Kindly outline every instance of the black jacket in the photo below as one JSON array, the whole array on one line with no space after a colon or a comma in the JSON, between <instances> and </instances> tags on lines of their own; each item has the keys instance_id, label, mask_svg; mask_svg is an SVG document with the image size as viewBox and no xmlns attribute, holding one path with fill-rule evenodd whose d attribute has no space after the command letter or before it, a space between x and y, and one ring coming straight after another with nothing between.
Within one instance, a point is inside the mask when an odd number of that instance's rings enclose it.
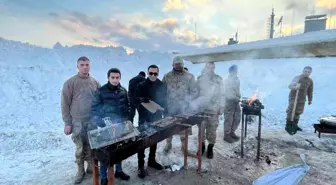
<instances>
[{"instance_id":1,"label":"black jacket","mask_svg":"<svg viewBox=\"0 0 336 185\"><path fill-rule=\"evenodd\" d=\"M150 99L151 100L155 102L160 105L160 106L166 110L167 110L167 88L165 84L160 80L158 79L154 82L153 82L148 79L145 80L145 81L139 84L136 91L136 95L139 99L141 104L142 103L148 103ZM157 111L157 112L153 114L146 109L146 108L141 105L139 105L139 124L143 124L145 122L151 122L156 121L163 118L163 111Z\"/></svg>"},{"instance_id":2,"label":"black jacket","mask_svg":"<svg viewBox=\"0 0 336 185\"><path fill-rule=\"evenodd\" d=\"M130 108L127 94L127 90L119 84L118 86L114 86L109 83L107 83L96 91L92 104L92 115L94 124L100 125L104 125L103 124L102 118L106 117L110 117L111 121L114 122L120 122L124 121L129 120L130 112Z\"/></svg>"},{"instance_id":3,"label":"black jacket","mask_svg":"<svg viewBox=\"0 0 336 185\"><path fill-rule=\"evenodd\" d=\"M139 102L139 101L136 97L136 89L139 83L140 83L146 80L146 78L140 75L137 75L137 76L133 78L129 81L128 94L129 99L130 103L136 106Z\"/></svg>"}]
</instances>

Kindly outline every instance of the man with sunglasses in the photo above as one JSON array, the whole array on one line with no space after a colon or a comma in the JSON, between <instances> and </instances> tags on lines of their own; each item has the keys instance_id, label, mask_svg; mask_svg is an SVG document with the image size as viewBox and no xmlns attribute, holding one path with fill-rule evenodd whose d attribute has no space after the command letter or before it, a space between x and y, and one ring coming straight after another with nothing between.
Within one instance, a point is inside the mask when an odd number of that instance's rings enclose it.
<instances>
[{"instance_id":1,"label":"man with sunglasses","mask_svg":"<svg viewBox=\"0 0 336 185\"><path fill-rule=\"evenodd\" d=\"M106 125L102 118L109 117L113 124L122 124L130 119L130 109L127 92L125 88L121 86L120 82L121 78L121 74L120 70L116 68L111 68L107 74L108 82L100 88L97 91L94 97L92 104L92 123L100 127L105 127ZM115 177L124 180L129 180L130 176L126 174L122 171L121 160L116 166ZM108 181L107 180L107 167L100 163L100 169L101 185L107 185Z\"/></svg>"},{"instance_id":2,"label":"man with sunglasses","mask_svg":"<svg viewBox=\"0 0 336 185\"><path fill-rule=\"evenodd\" d=\"M77 74L66 81L62 89L61 100L61 105L62 117L65 124L64 129L64 133L68 135L72 134L71 137L73 141L76 146L76 150L75 154L77 166L77 172L75 178L75 184L81 183L85 175L84 164L84 160L88 163L86 173L92 173L92 166L90 152L91 150L89 144L87 133L90 130L94 129L90 121L91 117L90 111L91 107L92 99L94 93L100 86L99 82L92 77L89 73L90 69L90 61L87 57L83 56L78 59L77 62L78 74Z\"/></svg>"},{"instance_id":3,"label":"man with sunglasses","mask_svg":"<svg viewBox=\"0 0 336 185\"><path fill-rule=\"evenodd\" d=\"M180 114L188 111L190 107L189 106L191 101L195 99L198 95L198 91L196 81L194 75L184 70L184 63L183 59L179 57L175 57L173 61L173 70L164 75L162 82L167 85L167 111L165 111L165 116L174 115ZM163 151L167 153L172 149L172 137L166 138L166 145ZM181 146L181 150L184 151L184 142L185 138L184 132L180 132ZM192 133L190 127L188 130L190 136Z\"/></svg>"},{"instance_id":4,"label":"man with sunglasses","mask_svg":"<svg viewBox=\"0 0 336 185\"><path fill-rule=\"evenodd\" d=\"M166 111L167 103L167 99L166 92L167 94L167 89L165 85L162 81L158 79L159 71L159 67L155 65L150 65L148 68L148 77L145 81L140 83L137 88L136 93L137 98L140 100L140 103L150 103L151 100L161 106ZM159 120L163 118L163 110L158 110L154 113L148 111L145 107L140 104L139 107L139 126ZM162 170L163 166L156 162L155 156L156 154L157 144L156 144L152 146L151 145L148 160L148 166L158 170ZM148 174L147 170L144 167L145 150L138 152L138 176L141 178L145 178Z\"/></svg>"}]
</instances>

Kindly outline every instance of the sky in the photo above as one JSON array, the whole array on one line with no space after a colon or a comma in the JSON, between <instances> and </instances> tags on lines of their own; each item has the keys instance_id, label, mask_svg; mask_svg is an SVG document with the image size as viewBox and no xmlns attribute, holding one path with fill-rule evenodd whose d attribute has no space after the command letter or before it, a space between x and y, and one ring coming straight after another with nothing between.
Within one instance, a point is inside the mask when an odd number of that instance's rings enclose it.
<instances>
[{"instance_id":1,"label":"sky","mask_svg":"<svg viewBox=\"0 0 336 185\"><path fill-rule=\"evenodd\" d=\"M336 0L213 0L0 0L0 37L7 39L26 42L44 47L51 47L57 42L68 46L81 44L99 46L124 46L128 52L139 50L171 52L175 51L179 52L190 51L197 48L205 48L219 46L227 44L229 38L234 36L238 29L239 43L267 39L267 25L273 6L275 13L275 37L280 37L280 28L277 24L280 17L283 16L282 35L296 34L303 32L305 16L315 14L330 14L327 27L336 28Z\"/></svg>"}]
</instances>

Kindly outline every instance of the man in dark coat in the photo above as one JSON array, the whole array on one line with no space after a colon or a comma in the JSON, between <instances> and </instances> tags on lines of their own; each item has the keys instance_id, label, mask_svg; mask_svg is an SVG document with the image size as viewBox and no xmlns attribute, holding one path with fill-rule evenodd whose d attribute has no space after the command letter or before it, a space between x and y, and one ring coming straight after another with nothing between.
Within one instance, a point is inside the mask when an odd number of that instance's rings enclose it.
<instances>
[{"instance_id":1,"label":"man in dark coat","mask_svg":"<svg viewBox=\"0 0 336 185\"><path fill-rule=\"evenodd\" d=\"M130 115L130 108L126 89L120 85L121 74L120 70L116 68L113 68L108 71L107 75L108 79L108 83L98 89L95 94L92 104L92 123L99 127L105 127L106 125L102 118L109 117L113 124L123 124L129 119ZM115 177L124 180L129 180L130 176L126 174L122 171L121 160L116 166ZM100 170L101 184L107 184L107 168L104 164L100 164Z\"/></svg>"},{"instance_id":2,"label":"man in dark coat","mask_svg":"<svg viewBox=\"0 0 336 185\"><path fill-rule=\"evenodd\" d=\"M159 72L159 68L155 65L148 66L148 77L145 81L140 83L137 88L136 92L136 96L140 99L139 111L139 126L159 120L163 118L163 112L167 107L167 90L166 86L162 81L158 79ZM138 177L143 178L148 175L147 171L144 167L145 150L138 152ZM163 168L161 164L157 163L155 159L155 155L157 147L156 143L155 145L151 146L148 161L148 166L154 168L158 170L162 170ZM141 103L150 103L152 101L160 105L162 109L157 111L153 113L147 110Z\"/></svg>"},{"instance_id":3,"label":"man in dark coat","mask_svg":"<svg viewBox=\"0 0 336 185\"><path fill-rule=\"evenodd\" d=\"M129 81L128 94L129 99L130 103L131 115L130 120L133 124L134 120L135 112L139 104L139 100L137 99L135 95L137 86L140 83L146 80L146 75L144 71L141 71L140 73Z\"/></svg>"}]
</instances>

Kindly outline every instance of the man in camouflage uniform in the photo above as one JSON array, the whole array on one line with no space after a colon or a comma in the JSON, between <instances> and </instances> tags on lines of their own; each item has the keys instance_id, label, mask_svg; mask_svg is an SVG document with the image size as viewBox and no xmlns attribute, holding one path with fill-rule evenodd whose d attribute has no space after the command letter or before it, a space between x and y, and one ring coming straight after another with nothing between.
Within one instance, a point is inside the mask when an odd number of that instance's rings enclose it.
<instances>
[{"instance_id":1,"label":"man in camouflage uniform","mask_svg":"<svg viewBox=\"0 0 336 185\"><path fill-rule=\"evenodd\" d=\"M309 77L312 72L312 68L310 66L306 66L303 70L302 74L297 76L294 78L289 86L290 91L289 96L289 104L287 109L286 112L287 113L286 124L294 124L298 125L299 119L300 119L300 115L304 112L304 108L306 100L306 97L308 97L308 105L312 105L313 93L313 80ZM292 123L291 118L295 101L296 92L298 89L298 94L295 112L294 115L293 121ZM297 130L302 131L302 129L301 128L297 126Z\"/></svg>"},{"instance_id":2,"label":"man in camouflage uniform","mask_svg":"<svg viewBox=\"0 0 336 185\"><path fill-rule=\"evenodd\" d=\"M239 136L236 135L235 132L238 127L240 123L241 117L241 109L239 104L241 96L240 91L240 81L238 77L237 76L238 72L238 68L236 65L232 65L229 69L229 77L224 81L225 94L224 119L224 140L228 142L228 143L232 143L239 140Z\"/></svg>"},{"instance_id":3,"label":"man in camouflage uniform","mask_svg":"<svg viewBox=\"0 0 336 185\"><path fill-rule=\"evenodd\" d=\"M88 140L87 131L95 129L90 120L91 118L91 106L94 93L100 86L99 82L89 75L90 67L90 60L86 57L80 57L77 62L77 67L79 70L78 74L72 77L65 82L62 91L61 97L61 101L62 117L65 124L64 129L65 134L69 136L72 132L72 139L76 146L76 151L75 156L78 169L75 179L75 183L80 183L83 179L85 174L84 165L85 160L88 164L86 173L92 173L92 166L91 161L89 141Z\"/></svg>"},{"instance_id":4,"label":"man in camouflage uniform","mask_svg":"<svg viewBox=\"0 0 336 185\"><path fill-rule=\"evenodd\" d=\"M189 106L190 101L196 98L198 93L195 78L191 73L187 72L183 69L184 65L182 58L176 57L173 61L173 70L164 75L162 81L167 87L167 111L165 111L165 116L175 115L180 114L187 111ZM166 145L164 151L169 152L172 147L172 137L166 139ZM182 145L181 150L184 151L184 132L180 133L181 145ZM188 131L191 136L191 127Z\"/></svg>"},{"instance_id":5,"label":"man in camouflage uniform","mask_svg":"<svg viewBox=\"0 0 336 185\"><path fill-rule=\"evenodd\" d=\"M202 131L203 135L202 142L202 155L205 150L205 137L209 143L207 150L207 157L212 160L213 156L213 148L216 141L216 131L219 124L219 120L218 116L223 114L224 105L223 94L223 82L222 78L218 75L214 73L215 67L215 63L207 63L201 74L197 79L197 84L199 92L199 97L205 100L198 106L200 111L207 112L207 116L211 116L203 120L202 125Z\"/></svg>"}]
</instances>

